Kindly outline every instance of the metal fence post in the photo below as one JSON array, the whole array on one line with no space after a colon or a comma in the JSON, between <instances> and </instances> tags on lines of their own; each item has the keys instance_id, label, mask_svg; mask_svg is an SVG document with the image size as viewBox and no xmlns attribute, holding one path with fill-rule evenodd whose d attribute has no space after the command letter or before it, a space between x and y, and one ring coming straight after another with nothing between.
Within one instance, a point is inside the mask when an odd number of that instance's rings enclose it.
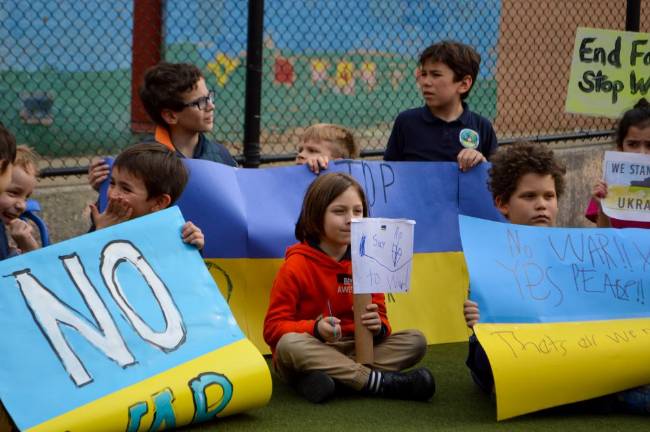
<instances>
[{"instance_id":1,"label":"metal fence post","mask_svg":"<svg viewBox=\"0 0 650 432\"><path fill-rule=\"evenodd\" d=\"M641 0L627 0L626 15L626 31L640 32L640 18Z\"/></svg>"},{"instance_id":2,"label":"metal fence post","mask_svg":"<svg viewBox=\"0 0 650 432\"><path fill-rule=\"evenodd\" d=\"M249 0L246 70L245 110L244 129L244 167L251 168L257 168L260 164L260 137L262 81L262 64L264 5L264 0Z\"/></svg>"}]
</instances>

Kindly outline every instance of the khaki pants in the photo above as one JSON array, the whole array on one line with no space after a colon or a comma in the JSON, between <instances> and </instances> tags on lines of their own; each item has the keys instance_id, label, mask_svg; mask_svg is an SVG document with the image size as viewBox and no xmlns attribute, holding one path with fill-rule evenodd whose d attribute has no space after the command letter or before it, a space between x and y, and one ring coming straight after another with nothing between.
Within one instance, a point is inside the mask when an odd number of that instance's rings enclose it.
<instances>
[{"instance_id":1,"label":"khaki pants","mask_svg":"<svg viewBox=\"0 0 650 432\"><path fill-rule=\"evenodd\" d=\"M350 337L342 339L336 342L322 342L316 338L306 333L288 333L283 335L276 346L275 355L275 369L284 380L290 383L306 372L321 370L334 379L358 391L363 389L366 385L371 369L354 361L355 351L354 338ZM417 330L406 330L392 334L374 345L374 361L370 368L385 371L399 371L414 365L422 359L426 351L426 340L423 334Z\"/></svg>"}]
</instances>

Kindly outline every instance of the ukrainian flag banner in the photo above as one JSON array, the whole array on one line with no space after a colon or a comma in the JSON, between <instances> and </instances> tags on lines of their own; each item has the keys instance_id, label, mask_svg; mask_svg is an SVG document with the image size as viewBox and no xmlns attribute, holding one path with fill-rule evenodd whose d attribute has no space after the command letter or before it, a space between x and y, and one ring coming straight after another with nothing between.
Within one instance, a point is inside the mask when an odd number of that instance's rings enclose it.
<instances>
[{"instance_id":1,"label":"ukrainian flag banner","mask_svg":"<svg viewBox=\"0 0 650 432\"><path fill-rule=\"evenodd\" d=\"M353 175L364 188L369 202L371 217L414 219L417 224L415 229L413 274L410 293L388 295L387 305L393 329L416 328L423 330L430 344L463 340L469 335L462 317L462 303L467 294L468 279L461 247L458 225L458 213L490 219L503 220L495 208L486 186L487 164L482 164L466 173L460 172L456 163L372 162L343 160L331 162L326 172L342 171ZM201 160L185 160L190 172L190 181L178 204L187 218L199 225L206 235L205 257L211 272L243 330L261 351L269 352L262 338L263 319L267 309L272 282L283 261L286 248L295 242L294 229L306 189L315 177L306 166L281 167L262 169L240 169Z\"/></svg>"},{"instance_id":2,"label":"ukrainian flag banner","mask_svg":"<svg viewBox=\"0 0 650 432\"><path fill-rule=\"evenodd\" d=\"M184 220L177 207L165 210L4 261L0 262L0 322L4 334L1 348L0 395L3 404L21 430L44 431L161 430L243 411L266 404L271 395L271 379L266 362L254 345L243 335L196 249L182 242L180 234Z\"/></svg>"},{"instance_id":3,"label":"ukrainian flag banner","mask_svg":"<svg viewBox=\"0 0 650 432\"><path fill-rule=\"evenodd\" d=\"M606 395L650 383L650 303L647 292L650 287L650 229L581 229L544 228L507 224L460 216L461 238L470 276L471 299L479 304L481 320L473 329L488 356L494 374L497 399L497 416L499 420L546 408Z\"/></svg>"}]
</instances>

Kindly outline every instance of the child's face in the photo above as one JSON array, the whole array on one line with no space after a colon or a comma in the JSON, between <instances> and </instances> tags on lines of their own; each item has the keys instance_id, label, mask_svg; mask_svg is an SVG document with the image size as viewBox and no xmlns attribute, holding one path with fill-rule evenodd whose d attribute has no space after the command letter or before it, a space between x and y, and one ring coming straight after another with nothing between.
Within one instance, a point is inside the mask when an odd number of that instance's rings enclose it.
<instances>
[{"instance_id":1,"label":"child's face","mask_svg":"<svg viewBox=\"0 0 650 432\"><path fill-rule=\"evenodd\" d=\"M154 198L149 198L148 194L144 181L139 177L134 175L126 170L122 170L118 167L113 167L108 192L108 199L122 199L133 209L132 218L142 216L162 209L159 202Z\"/></svg>"},{"instance_id":2,"label":"child's face","mask_svg":"<svg viewBox=\"0 0 650 432\"><path fill-rule=\"evenodd\" d=\"M326 209L323 224L323 234L320 240L321 249L336 249L349 246L351 239L351 218L358 218L363 216L363 204L358 192L355 188L351 186L330 203Z\"/></svg>"},{"instance_id":3,"label":"child's face","mask_svg":"<svg viewBox=\"0 0 650 432\"><path fill-rule=\"evenodd\" d=\"M37 181L33 172L26 171L23 167L18 166L14 166L11 175L11 181L4 192L0 196L0 219L6 224L19 217L25 211L26 205L26 201L31 195L36 185Z\"/></svg>"},{"instance_id":4,"label":"child's face","mask_svg":"<svg viewBox=\"0 0 650 432\"><path fill-rule=\"evenodd\" d=\"M13 165L11 163L7 163L4 172L0 173L0 194L2 194L10 184L12 176Z\"/></svg>"},{"instance_id":5,"label":"child's face","mask_svg":"<svg viewBox=\"0 0 650 432\"><path fill-rule=\"evenodd\" d=\"M427 60L420 68L419 76L417 81L426 104L432 111L449 108L461 103L461 95L470 89L472 82L471 77L467 76L457 82L454 81L454 74L451 68L444 63Z\"/></svg>"},{"instance_id":6,"label":"child's face","mask_svg":"<svg viewBox=\"0 0 650 432\"><path fill-rule=\"evenodd\" d=\"M554 226L556 220L558 209L557 198L554 179L550 174L546 175L541 175L534 173L528 173L521 177L515 190L508 201L504 203L497 197L495 201L497 208L511 223L516 224L538 226Z\"/></svg>"},{"instance_id":7,"label":"child's face","mask_svg":"<svg viewBox=\"0 0 650 432\"><path fill-rule=\"evenodd\" d=\"M208 101L204 110L199 109L196 105L185 107L183 110L173 113L168 120L171 124L191 133L208 132L212 130L213 126L213 117L215 107L213 103ZM208 96L209 92L204 79L200 78L195 88L187 92L182 95L182 101L187 104L196 102L200 99Z\"/></svg>"},{"instance_id":8,"label":"child's face","mask_svg":"<svg viewBox=\"0 0 650 432\"><path fill-rule=\"evenodd\" d=\"M631 125L622 143L622 152L628 152L644 154L650 154L650 127L640 128Z\"/></svg>"},{"instance_id":9,"label":"child's face","mask_svg":"<svg viewBox=\"0 0 650 432\"><path fill-rule=\"evenodd\" d=\"M298 147L298 152L295 160L296 164L305 164L309 158L324 156L330 159L334 159L333 143L326 141L307 140L302 142Z\"/></svg>"}]
</instances>

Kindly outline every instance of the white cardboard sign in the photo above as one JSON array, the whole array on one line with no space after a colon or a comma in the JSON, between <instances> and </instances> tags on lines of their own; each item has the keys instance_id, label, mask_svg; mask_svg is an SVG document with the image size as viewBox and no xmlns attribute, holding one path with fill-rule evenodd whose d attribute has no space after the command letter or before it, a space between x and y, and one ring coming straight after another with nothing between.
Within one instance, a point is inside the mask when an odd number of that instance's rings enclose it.
<instances>
[{"instance_id":1,"label":"white cardboard sign","mask_svg":"<svg viewBox=\"0 0 650 432\"><path fill-rule=\"evenodd\" d=\"M414 225L416 221L403 219L374 218L352 219L351 246L351 252L353 272L353 290L355 294L370 293L390 293L409 292L412 269Z\"/></svg>"}]
</instances>

